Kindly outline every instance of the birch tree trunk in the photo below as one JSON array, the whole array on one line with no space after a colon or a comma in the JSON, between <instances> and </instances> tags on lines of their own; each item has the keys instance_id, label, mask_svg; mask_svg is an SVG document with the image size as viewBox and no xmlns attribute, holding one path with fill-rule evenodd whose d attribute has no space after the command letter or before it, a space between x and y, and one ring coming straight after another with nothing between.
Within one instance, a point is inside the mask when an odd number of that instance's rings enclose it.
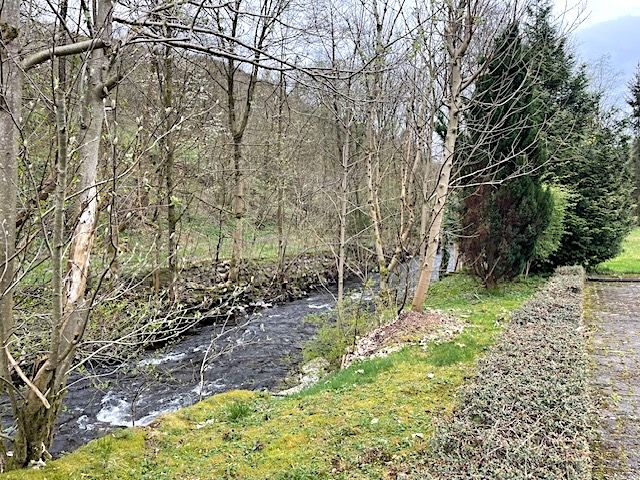
<instances>
[{"instance_id":1,"label":"birch tree trunk","mask_svg":"<svg viewBox=\"0 0 640 480\"><path fill-rule=\"evenodd\" d=\"M385 64L385 48L383 35L385 7L380 13L378 2L374 0L370 6L375 26L373 45L374 51L374 57L373 62L374 70L368 83L368 99L366 141L366 169L369 213L373 230L374 249L376 256L380 278L380 296L384 302L388 301L388 279L389 273L385 256L382 232L382 222L379 197L380 173L380 132L384 106L382 102L383 76L383 71Z\"/></svg>"},{"instance_id":2,"label":"birch tree trunk","mask_svg":"<svg viewBox=\"0 0 640 480\"><path fill-rule=\"evenodd\" d=\"M388 273L384 251L381 227L381 221L379 215L378 185L379 159L375 148L372 131L370 132L366 160L366 167L369 214L371 219L373 229L374 241L374 248L380 276L380 290L383 297L388 293L388 284L387 286Z\"/></svg>"},{"instance_id":3,"label":"birch tree trunk","mask_svg":"<svg viewBox=\"0 0 640 480\"><path fill-rule=\"evenodd\" d=\"M400 199L402 212L399 235L395 247L394 252L387 268L390 275L396 269L402 259L402 255L405 250L405 246L409 238L415 222L415 210L414 183L417 171L422 159L422 145L420 139L422 132L418 130L414 147L415 150L412 156L411 139L407 139L406 153L404 159Z\"/></svg>"},{"instance_id":4,"label":"birch tree trunk","mask_svg":"<svg viewBox=\"0 0 640 480\"><path fill-rule=\"evenodd\" d=\"M426 128L425 155L423 168L421 214L419 236L419 252L421 265L424 262L426 254L427 234L430 218L430 207L433 202L432 189L433 191L432 178L434 173L435 165L433 162L433 142L434 122L435 108L431 110L428 122Z\"/></svg>"},{"instance_id":5,"label":"birch tree trunk","mask_svg":"<svg viewBox=\"0 0 640 480\"><path fill-rule=\"evenodd\" d=\"M349 162L350 156L350 125L350 121L346 124L344 139L342 146L341 157L341 171L339 229L338 266L338 285L337 300L338 322L342 320L344 313L344 288L346 255L346 233L347 229L348 191Z\"/></svg>"},{"instance_id":6,"label":"birch tree trunk","mask_svg":"<svg viewBox=\"0 0 640 480\"><path fill-rule=\"evenodd\" d=\"M444 150L445 159L441 167L430 217L431 219L426 240L426 251L412 305L412 311L422 311L426 293L430 285L437 253L441 228L448 194L458 128L460 110L454 102L450 107Z\"/></svg>"},{"instance_id":7,"label":"birch tree trunk","mask_svg":"<svg viewBox=\"0 0 640 480\"><path fill-rule=\"evenodd\" d=\"M449 20L446 31L446 45L449 58L449 89L447 101L448 111L448 117L443 154L443 160L437 182L434 202L431 209L430 222L425 241L426 249L416 289L412 303L412 311L422 312L424 302L432 277L446 203L449 191L450 180L460 119L463 86L462 67L462 61L471 39L472 29L463 30L465 2L461 2L457 7L450 5ZM461 35L463 40L458 43ZM467 23L472 20L467 18Z\"/></svg>"}]
</instances>

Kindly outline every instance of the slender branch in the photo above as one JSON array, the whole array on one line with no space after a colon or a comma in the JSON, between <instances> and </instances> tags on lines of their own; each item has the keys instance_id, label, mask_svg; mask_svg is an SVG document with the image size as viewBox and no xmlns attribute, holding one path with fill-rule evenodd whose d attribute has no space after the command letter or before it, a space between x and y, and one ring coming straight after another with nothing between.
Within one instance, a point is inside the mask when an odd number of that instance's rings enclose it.
<instances>
[{"instance_id":1,"label":"slender branch","mask_svg":"<svg viewBox=\"0 0 640 480\"><path fill-rule=\"evenodd\" d=\"M11 354L7 346L4 347L5 354L11 365L15 370L19 376L24 382L34 393L40 400L43 404L46 409L52 408L49 402L36 385L34 385L24 373L16 361Z\"/></svg>"},{"instance_id":2,"label":"slender branch","mask_svg":"<svg viewBox=\"0 0 640 480\"><path fill-rule=\"evenodd\" d=\"M52 47L35 53L24 59L21 63L21 67L25 72L49 60L55 56L57 57L73 55L96 49L103 48L107 46L103 40L98 38L99 39L91 39L62 46Z\"/></svg>"}]
</instances>

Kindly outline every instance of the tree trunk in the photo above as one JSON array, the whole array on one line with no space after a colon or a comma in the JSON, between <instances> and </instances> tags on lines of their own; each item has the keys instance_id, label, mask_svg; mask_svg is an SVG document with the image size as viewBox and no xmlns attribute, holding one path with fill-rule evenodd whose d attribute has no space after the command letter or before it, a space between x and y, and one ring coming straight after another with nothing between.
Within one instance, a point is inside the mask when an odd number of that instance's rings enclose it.
<instances>
[{"instance_id":1,"label":"tree trunk","mask_svg":"<svg viewBox=\"0 0 640 480\"><path fill-rule=\"evenodd\" d=\"M229 275L230 282L237 282L243 255L243 245L245 206L244 193L244 180L241 168L242 160L242 153L241 148L242 136L234 137L233 150L234 180L234 189L232 209L235 223L232 238L232 254Z\"/></svg>"},{"instance_id":2,"label":"tree trunk","mask_svg":"<svg viewBox=\"0 0 640 480\"><path fill-rule=\"evenodd\" d=\"M342 176L341 174L340 197L339 236L338 269L338 287L337 300L338 322L342 321L344 313L344 285L346 257L346 241L347 219L348 195L348 182L350 149L350 121L345 130L345 137L342 147L341 158Z\"/></svg>"},{"instance_id":3,"label":"tree trunk","mask_svg":"<svg viewBox=\"0 0 640 480\"><path fill-rule=\"evenodd\" d=\"M60 335L64 319L65 298L64 291L64 277L65 271L64 256L65 234L65 221L68 160L68 133L66 108L67 64L65 57L57 58L57 82L54 82L54 105L56 122L57 138L56 167L56 186L54 200L54 214L52 255L52 320L54 327L52 338L57 340L51 344L51 351L58 351L58 339ZM46 450L53 437L53 429L34 425L31 419L27 417L24 428L32 428L33 432L25 433L25 439L40 437L36 430L44 428L45 432L42 435L46 440L40 450ZM67 2L63 1L60 6L60 19L67 19ZM56 411L46 411L44 423L52 426L55 422L55 416L53 419L45 418L49 415L56 415ZM58 29L59 40L64 44L66 39L66 31L61 24ZM27 453L27 460L35 458L35 453ZM27 451L32 448L34 447L27 447Z\"/></svg>"},{"instance_id":4,"label":"tree trunk","mask_svg":"<svg viewBox=\"0 0 640 480\"><path fill-rule=\"evenodd\" d=\"M379 149L382 108L383 72L385 64L385 47L383 37L384 19L378 9L378 5L375 1L372 5L372 13L375 24L375 36L374 40L375 56L373 60L374 71L371 75L368 96L369 105L367 115L368 128L366 132L367 140L366 162L369 212L373 228L374 242L374 249L378 265L380 280L380 297L385 303L389 300L388 279L389 273L385 256L381 222L382 222L379 197L380 173L380 154Z\"/></svg>"},{"instance_id":5,"label":"tree trunk","mask_svg":"<svg viewBox=\"0 0 640 480\"><path fill-rule=\"evenodd\" d=\"M161 248L163 236L163 232L162 223L160 219L161 214L160 209L162 202L163 195L162 191L163 175L161 162L157 156L152 155L153 163L155 167L154 175L157 177L154 182L156 186L152 223L155 228L153 247L153 270L152 279L154 295L157 297L161 289L161 271L162 267L161 254Z\"/></svg>"},{"instance_id":6,"label":"tree trunk","mask_svg":"<svg viewBox=\"0 0 640 480\"><path fill-rule=\"evenodd\" d=\"M412 311L422 312L425 298L432 276L449 189L462 106L463 81L462 61L468 49L474 34L473 24L475 20L473 10L470 4L464 1L454 2L448 1L448 18L446 22L444 40L448 58L448 92L447 96L448 118L443 153L443 159L435 191L435 197L430 216L430 223L426 237L426 250L412 304Z\"/></svg>"},{"instance_id":7,"label":"tree trunk","mask_svg":"<svg viewBox=\"0 0 640 480\"><path fill-rule=\"evenodd\" d=\"M421 209L421 219L419 236L420 242L419 256L421 264L423 263L426 255L426 234L428 229L429 217L429 203L427 200L428 196L424 194ZM424 182L427 183L426 177ZM425 176L429 173L425 173Z\"/></svg>"},{"instance_id":8,"label":"tree trunk","mask_svg":"<svg viewBox=\"0 0 640 480\"><path fill-rule=\"evenodd\" d=\"M87 284L92 246L95 240L98 209L97 175L104 114L103 100L106 95L104 81L108 73L108 61L102 49L95 49L88 54L87 77L82 119L80 129L82 133L79 151L81 168L80 189L80 213L73 235L69 251L69 271L65 277L64 306L61 319L53 328L50 348L46 360L38 370L31 384L27 386L22 405L14 447L14 461L19 465L26 465L31 461L46 459L53 437L55 422L62 404L68 371L72 364L77 346L85 330L91 305L86 296ZM105 27L102 32L106 40L110 38L112 5L110 1L100 1L98 5L96 23ZM16 363L12 362L15 369L19 371Z\"/></svg>"},{"instance_id":9,"label":"tree trunk","mask_svg":"<svg viewBox=\"0 0 640 480\"><path fill-rule=\"evenodd\" d=\"M409 238L415 222L415 200L413 187L418 167L421 161L422 146L420 140L421 132L418 132L415 144L415 151L412 156L411 141L407 137L406 153L404 159L404 174L402 175L401 194L401 208L403 213L401 217L400 229L393 255L388 265L387 269L389 275L394 272L402 259L402 255L405 250L405 246Z\"/></svg>"},{"instance_id":10,"label":"tree trunk","mask_svg":"<svg viewBox=\"0 0 640 480\"><path fill-rule=\"evenodd\" d=\"M242 169L242 142L249 118L259 70L257 66L253 66L246 92L246 97L244 103L244 108L239 119L236 110L236 94L235 89L237 68L234 60L228 60L226 71L227 83L226 87L227 91L228 125L233 143L234 190L233 194L232 211L234 219L234 229L232 237L232 253L229 274L229 280L237 283L243 258L243 241L246 206L245 201L245 181ZM238 17L237 11L232 32L235 36Z\"/></svg>"},{"instance_id":11,"label":"tree trunk","mask_svg":"<svg viewBox=\"0 0 640 480\"><path fill-rule=\"evenodd\" d=\"M175 146L173 131L175 115L173 111L172 85L173 79L173 61L169 47L165 45L162 66L162 102L165 116L164 125L164 134L161 142L164 158L164 169L166 188L167 220L168 236L167 250L169 275L169 297L172 302L176 300L175 286L177 279L177 218L174 194L175 187L174 176Z\"/></svg>"},{"instance_id":12,"label":"tree trunk","mask_svg":"<svg viewBox=\"0 0 640 480\"><path fill-rule=\"evenodd\" d=\"M375 186L374 173L375 169L370 160L367 160L367 180L369 188L369 194L368 201L370 214L373 227L374 239L374 248L378 265L380 278L380 286L381 294L386 294L388 289L387 281L388 279L388 273L384 251L381 229L378 213L378 208L376 207L377 199L377 195L375 192Z\"/></svg>"},{"instance_id":13,"label":"tree trunk","mask_svg":"<svg viewBox=\"0 0 640 480\"><path fill-rule=\"evenodd\" d=\"M284 226L285 222L284 215L285 217L284 206L284 190L283 179L278 179L277 196L277 212L276 216L278 243L278 263L277 270L279 276L283 273L287 242L286 241Z\"/></svg>"},{"instance_id":14,"label":"tree trunk","mask_svg":"<svg viewBox=\"0 0 640 480\"><path fill-rule=\"evenodd\" d=\"M432 154L433 144L432 140L434 127L434 118L435 113L433 109L430 114L430 119L427 126L426 133L425 156L425 161L422 188L421 220L420 225L420 232L419 237L420 241L419 248L421 264L424 263L427 243L426 238L430 220L430 207L433 203L432 194L432 183L431 178L434 171L434 166Z\"/></svg>"},{"instance_id":15,"label":"tree trunk","mask_svg":"<svg viewBox=\"0 0 640 480\"><path fill-rule=\"evenodd\" d=\"M283 119L284 104L286 100L286 94L284 80L284 74L282 71L279 76L278 95L278 107L277 136L276 151L277 167L279 174L277 177L277 216L276 221L277 225L278 245L278 261L277 272L280 277L283 273L285 256L287 244L284 227L285 223L285 207L284 203L285 199L285 168L283 154L283 134L284 130Z\"/></svg>"},{"instance_id":16,"label":"tree trunk","mask_svg":"<svg viewBox=\"0 0 640 480\"><path fill-rule=\"evenodd\" d=\"M121 275L119 258L120 250L120 233L125 231L128 225L133 219L126 216L123 222L119 222L118 185L118 165L117 144L113 143L110 146L111 168L109 172L107 161L105 161L105 178L111 177L109 181L109 189L107 193L108 201L107 211L108 213L108 231L106 236L105 234L106 257L109 267L108 278L113 285ZM111 109L109 112L105 112L106 123L114 125L118 122L115 110Z\"/></svg>"},{"instance_id":17,"label":"tree trunk","mask_svg":"<svg viewBox=\"0 0 640 480\"><path fill-rule=\"evenodd\" d=\"M18 125L20 121L21 93L21 73L18 67L20 46L19 41L19 0L4 0L3 7L0 11L0 103L0 322L1 348L8 348L9 338L13 329L13 294L12 287L14 276L14 266L16 215L16 196L18 152ZM3 380L1 388L8 394L15 410L17 400L12 389L6 387L12 382L7 357L0 350L0 374ZM0 442L0 471L6 470L7 458L4 442Z\"/></svg>"},{"instance_id":18,"label":"tree trunk","mask_svg":"<svg viewBox=\"0 0 640 480\"><path fill-rule=\"evenodd\" d=\"M449 103L449 112L444 147L444 161L441 168L435 193L435 200L432 207L430 217L431 221L426 240L426 249L419 279L412 304L412 311L422 312L426 293L430 284L437 252L441 227L449 191L449 185L453 162L458 131L460 112L460 102L462 79L460 57L453 57L451 68L451 79Z\"/></svg>"}]
</instances>

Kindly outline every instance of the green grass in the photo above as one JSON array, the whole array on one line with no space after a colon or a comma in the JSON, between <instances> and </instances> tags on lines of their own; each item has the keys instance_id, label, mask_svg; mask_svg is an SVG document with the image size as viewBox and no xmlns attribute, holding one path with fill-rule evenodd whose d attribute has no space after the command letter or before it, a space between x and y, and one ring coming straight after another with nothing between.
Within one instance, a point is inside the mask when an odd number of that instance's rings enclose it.
<instances>
[{"instance_id":1,"label":"green grass","mask_svg":"<svg viewBox=\"0 0 640 480\"><path fill-rule=\"evenodd\" d=\"M622 253L612 259L602 263L596 267L596 272L623 275L640 274L640 227L634 229L624 241Z\"/></svg>"},{"instance_id":2,"label":"green grass","mask_svg":"<svg viewBox=\"0 0 640 480\"><path fill-rule=\"evenodd\" d=\"M11 473L1 478L14 479L228 479L383 479L409 468L428 448L428 439L434 428L434 420L450 413L455 405L457 389L473 374L478 356L494 342L502 327L502 320L534 293L542 281L538 277L487 291L469 277L456 274L432 286L427 306L452 312L465 319L467 326L464 332L452 341L423 349L417 346L408 347L387 357L361 362L341 371L294 397L278 398L264 393L237 391L220 394L160 419L152 427L120 431L94 442L38 471Z\"/></svg>"},{"instance_id":3,"label":"green grass","mask_svg":"<svg viewBox=\"0 0 640 480\"><path fill-rule=\"evenodd\" d=\"M192 222L181 226L178 237L179 245L178 257L181 267L187 267L191 265L210 261L215 259L218 240L221 233L217 226ZM154 263L156 252L154 244L155 232L148 230L132 229L121 234L120 243L122 251L119 261L124 271L134 273L142 271L148 271ZM246 259L258 261L273 261L277 259L278 251L278 237L275 228L270 226L259 229L247 226L244 237L244 255ZM288 239L286 254L294 255L309 251L317 252L326 249L320 238L316 238L308 232L304 234L291 235ZM220 260L227 260L231 258L232 241L230 237L231 233L226 225L218 256ZM160 243L159 259L161 266L166 266L167 258L166 238L161 238ZM104 266L109 258L98 255L95 260L97 266Z\"/></svg>"},{"instance_id":4,"label":"green grass","mask_svg":"<svg viewBox=\"0 0 640 480\"><path fill-rule=\"evenodd\" d=\"M226 414L227 419L232 422L237 422L245 417L249 416L252 412L252 408L250 404L246 402L242 401L233 401L225 406Z\"/></svg>"}]
</instances>

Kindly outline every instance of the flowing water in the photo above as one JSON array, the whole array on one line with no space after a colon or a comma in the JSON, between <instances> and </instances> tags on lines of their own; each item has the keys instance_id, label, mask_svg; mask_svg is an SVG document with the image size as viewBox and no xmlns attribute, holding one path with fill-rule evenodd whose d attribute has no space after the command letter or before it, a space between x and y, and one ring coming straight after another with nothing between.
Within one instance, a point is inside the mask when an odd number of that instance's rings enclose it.
<instances>
[{"instance_id":1,"label":"flowing water","mask_svg":"<svg viewBox=\"0 0 640 480\"><path fill-rule=\"evenodd\" d=\"M316 326L304 321L306 315L331 311L335 305L335 294L330 291L314 292L309 297L280 305L269 306L235 325L227 328L217 325L204 326L165 349L150 352L136 363L122 366L116 370L99 370L88 378L77 375L71 377L51 452L55 455L70 451L119 427L147 425L160 415L190 405L203 398L221 392L236 389L256 390L277 388L300 363L304 344L314 336ZM374 293L352 285L346 294L353 299L371 304ZM404 269L404 279L395 279L401 285L413 283L418 264L409 262Z\"/></svg>"},{"instance_id":2,"label":"flowing water","mask_svg":"<svg viewBox=\"0 0 640 480\"><path fill-rule=\"evenodd\" d=\"M95 381L80 380L69 388L52 450L54 454L72 450L92 439L103 435L118 426L147 425L160 414L173 411L193 403L204 397L227 390L240 389L258 390L275 388L300 361L302 345L314 335L315 326L303 321L306 315L330 311L335 302L332 292L314 294L304 299L270 307L227 329L214 325L204 327L168 348L154 352L139 361L97 380L105 383L101 386Z\"/></svg>"}]
</instances>

